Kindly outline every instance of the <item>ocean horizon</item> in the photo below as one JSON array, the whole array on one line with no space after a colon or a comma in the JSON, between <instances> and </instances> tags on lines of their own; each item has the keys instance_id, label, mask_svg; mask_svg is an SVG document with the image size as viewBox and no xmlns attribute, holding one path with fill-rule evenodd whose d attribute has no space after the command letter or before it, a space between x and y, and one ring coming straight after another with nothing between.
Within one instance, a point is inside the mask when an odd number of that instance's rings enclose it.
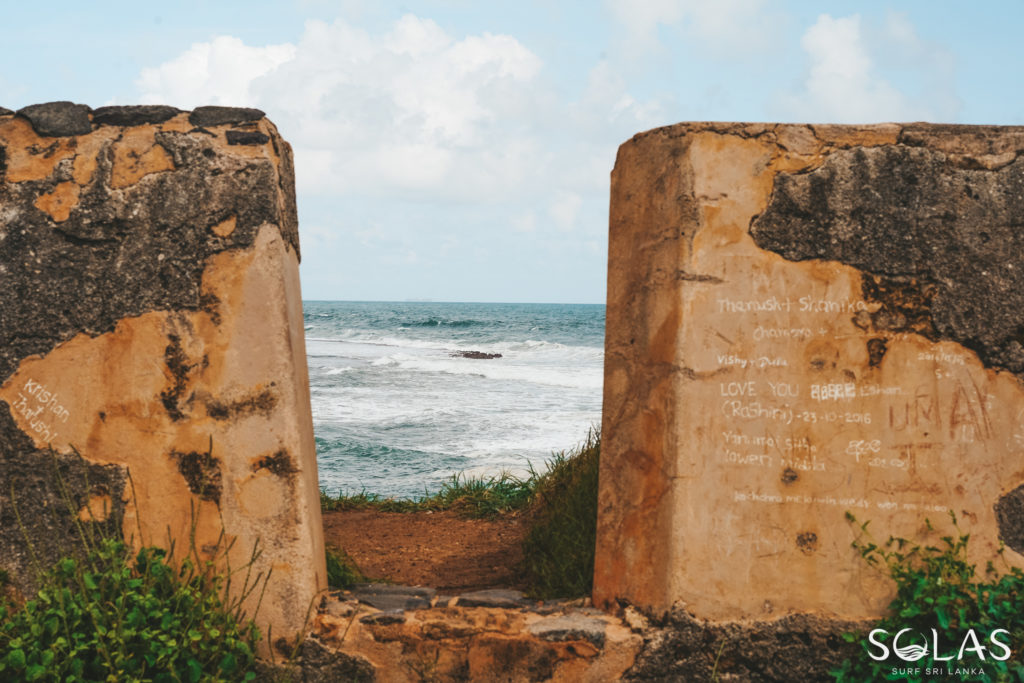
<instances>
[{"instance_id":1,"label":"ocean horizon","mask_svg":"<svg viewBox=\"0 0 1024 683\"><path fill-rule=\"evenodd\" d=\"M524 477L531 468L542 470L551 453L575 448L601 421L605 304L579 304L407 301L303 301L315 438L321 487L332 494L368 492L394 497L417 497L436 490L456 472L484 478L505 472Z\"/></svg>"}]
</instances>

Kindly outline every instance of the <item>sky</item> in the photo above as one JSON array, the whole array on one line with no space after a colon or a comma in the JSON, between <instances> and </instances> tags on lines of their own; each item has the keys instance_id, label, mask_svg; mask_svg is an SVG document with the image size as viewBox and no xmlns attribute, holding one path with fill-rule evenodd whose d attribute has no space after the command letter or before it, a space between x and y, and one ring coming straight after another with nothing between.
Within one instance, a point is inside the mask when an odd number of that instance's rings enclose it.
<instances>
[{"instance_id":1,"label":"sky","mask_svg":"<svg viewBox=\"0 0 1024 683\"><path fill-rule=\"evenodd\" d=\"M164 103L188 109L207 104L259 107L295 148L304 299L401 301L405 300L604 303L609 179L618 145L644 130L692 120L864 123L917 120L979 124L1024 124L1024 43L1017 34L1024 23L1024 2L973 3L929 0L834 2L770 0L596 0L590 2L443 0L404 3L376 0L49 2L44 5L2 0L6 60L0 61L0 106L15 109L38 102L69 100L90 105Z\"/></svg>"}]
</instances>

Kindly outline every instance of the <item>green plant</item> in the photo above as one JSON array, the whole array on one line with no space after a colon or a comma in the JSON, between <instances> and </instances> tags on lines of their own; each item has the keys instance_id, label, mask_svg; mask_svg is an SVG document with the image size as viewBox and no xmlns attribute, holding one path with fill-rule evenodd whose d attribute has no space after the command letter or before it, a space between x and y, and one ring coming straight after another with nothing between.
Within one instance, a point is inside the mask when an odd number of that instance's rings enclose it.
<instances>
[{"instance_id":1,"label":"green plant","mask_svg":"<svg viewBox=\"0 0 1024 683\"><path fill-rule=\"evenodd\" d=\"M175 567L163 549L145 547L133 555L121 540L103 539L81 561L67 556L42 576L40 591L18 611L7 604L0 606L0 678L6 681L251 681L259 630L240 613L240 600L232 606L220 597L226 578L207 564L197 564L188 557Z\"/></svg>"},{"instance_id":2,"label":"green plant","mask_svg":"<svg viewBox=\"0 0 1024 683\"><path fill-rule=\"evenodd\" d=\"M356 494L339 494L334 498L322 488L320 494L321 508L326 511L359 510L374 510L380 512L416 512L453 510L472 518L487 517L525 507L533 493L536 474L524 480L506 472L492 477L470 477L462 473L457 473L441 485L440 490L433 494L426 492L422 497L414 499L399 499L381 496L364 490Z\"/></svg>"},{"instance_id":3,"label":"green plant","mask_svg":"<svg viewBox=\"0 0 1024 683\"><path fill-rule=\"evenodd\" d=\"M923 681L933 679L926 672L930 669L945 672L958 664L960 651L966 641L968 648L975 645L973 638L987 646L992 633L1000 628L1008 631L1007 641L1018 646L1024 641L1024 572L1013 566L1000 576L990 561L983 579L976 578L976 567L967 561L969 534L961 533L955 515L949 512L957 535L941 536L941 545L920 545L902 538L890 537L882 546L872 542L867 530L868 522L860 523L848 512L847 519L858 526L859 534L852 545L868 563L886 569L896 584L897 594L889 606L889 614L874 625L875 639L891 649L893 637L903 629L910 629L924 648L921 658L908 662L893 656L877 661L870 653L881 656L879 647L870 643L865 633L844 634L845 640L862 644L856 656L830 672L840 683L880 680ZM955 680L1002 681L1024 681L1024 664L1015 651L1011 656L1003 661L990 656L982 662L972 658L971 664L983 664L981 671ZM935 530L927 523L929 531Z\"/></svg>"},{"instance_id":4,"label":"green plant","mask_svg":"<svg viewBox=\"0 0 1024 683\"><path fill-rule=\"evenodd\" d=\"M542 475L534 475L534 498L530 508L531 524L523 545L524 557L522 569L530 594L538 598L575 597L588 594L592 587L596 539L597 493L600 450L600 433L592 431L585 442L572 453L556 453L548 463L548 470Z\"/></svg>"},{"instance_id":5,"label":"green plant","mask_svg":"<svg viewBox=\"0 0 1024 683\"><path fill-rule=\"evenodd\" d=\"M354 561L343 549L328 545L325 549L326 553L326 560L328 584L331 589L346 589L357 583L370 581L361 571Z\"/></svg>"}]
</instances>

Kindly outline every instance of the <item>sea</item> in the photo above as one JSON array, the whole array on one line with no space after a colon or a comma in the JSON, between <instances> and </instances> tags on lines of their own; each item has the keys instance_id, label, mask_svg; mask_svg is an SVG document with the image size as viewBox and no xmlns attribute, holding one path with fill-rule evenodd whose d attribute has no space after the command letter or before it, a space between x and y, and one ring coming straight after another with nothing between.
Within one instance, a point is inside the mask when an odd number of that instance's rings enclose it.
<instances>
[{"instance_id":1,"label":"sea","mask_svg":"<svg viewBox=\"0 0 1024 683\"><path fill-rule=\"evenodd\" d=\"M313 417L321 487L331 494L364 492L410 499L435 492L457 472L473 477L492 477L504 472L524 477L532 467L542 471L553 452L574 449L601 420L605 307L601 305L479 303L305 301L304 310Z\"/></svg>"}]
</instances>

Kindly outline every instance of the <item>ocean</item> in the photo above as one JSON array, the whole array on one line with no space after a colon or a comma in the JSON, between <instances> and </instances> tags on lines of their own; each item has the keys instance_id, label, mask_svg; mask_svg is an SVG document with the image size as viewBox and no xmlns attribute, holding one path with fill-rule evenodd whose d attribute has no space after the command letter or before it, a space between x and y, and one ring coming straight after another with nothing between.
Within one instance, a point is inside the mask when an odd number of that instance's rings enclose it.
<instances>
[{"instance_id":1,"label":"ocean","mask_svg":"<svg viewBox=\"0 0 1024 683\"><path fill-rule=\"evenodd\" d=\"M304 301L305 327L320 483L330 494L370 492L386 496L413 497L436 491L452 474L463 472L471 476L492 476L505 471L522 477L531 465L540 470L553 452L573 448L600 424L605 310L604 305L341 302ZM462 352L478 355L501 354L495 358L465 357Z\"/></svg>"}]
</instances>

